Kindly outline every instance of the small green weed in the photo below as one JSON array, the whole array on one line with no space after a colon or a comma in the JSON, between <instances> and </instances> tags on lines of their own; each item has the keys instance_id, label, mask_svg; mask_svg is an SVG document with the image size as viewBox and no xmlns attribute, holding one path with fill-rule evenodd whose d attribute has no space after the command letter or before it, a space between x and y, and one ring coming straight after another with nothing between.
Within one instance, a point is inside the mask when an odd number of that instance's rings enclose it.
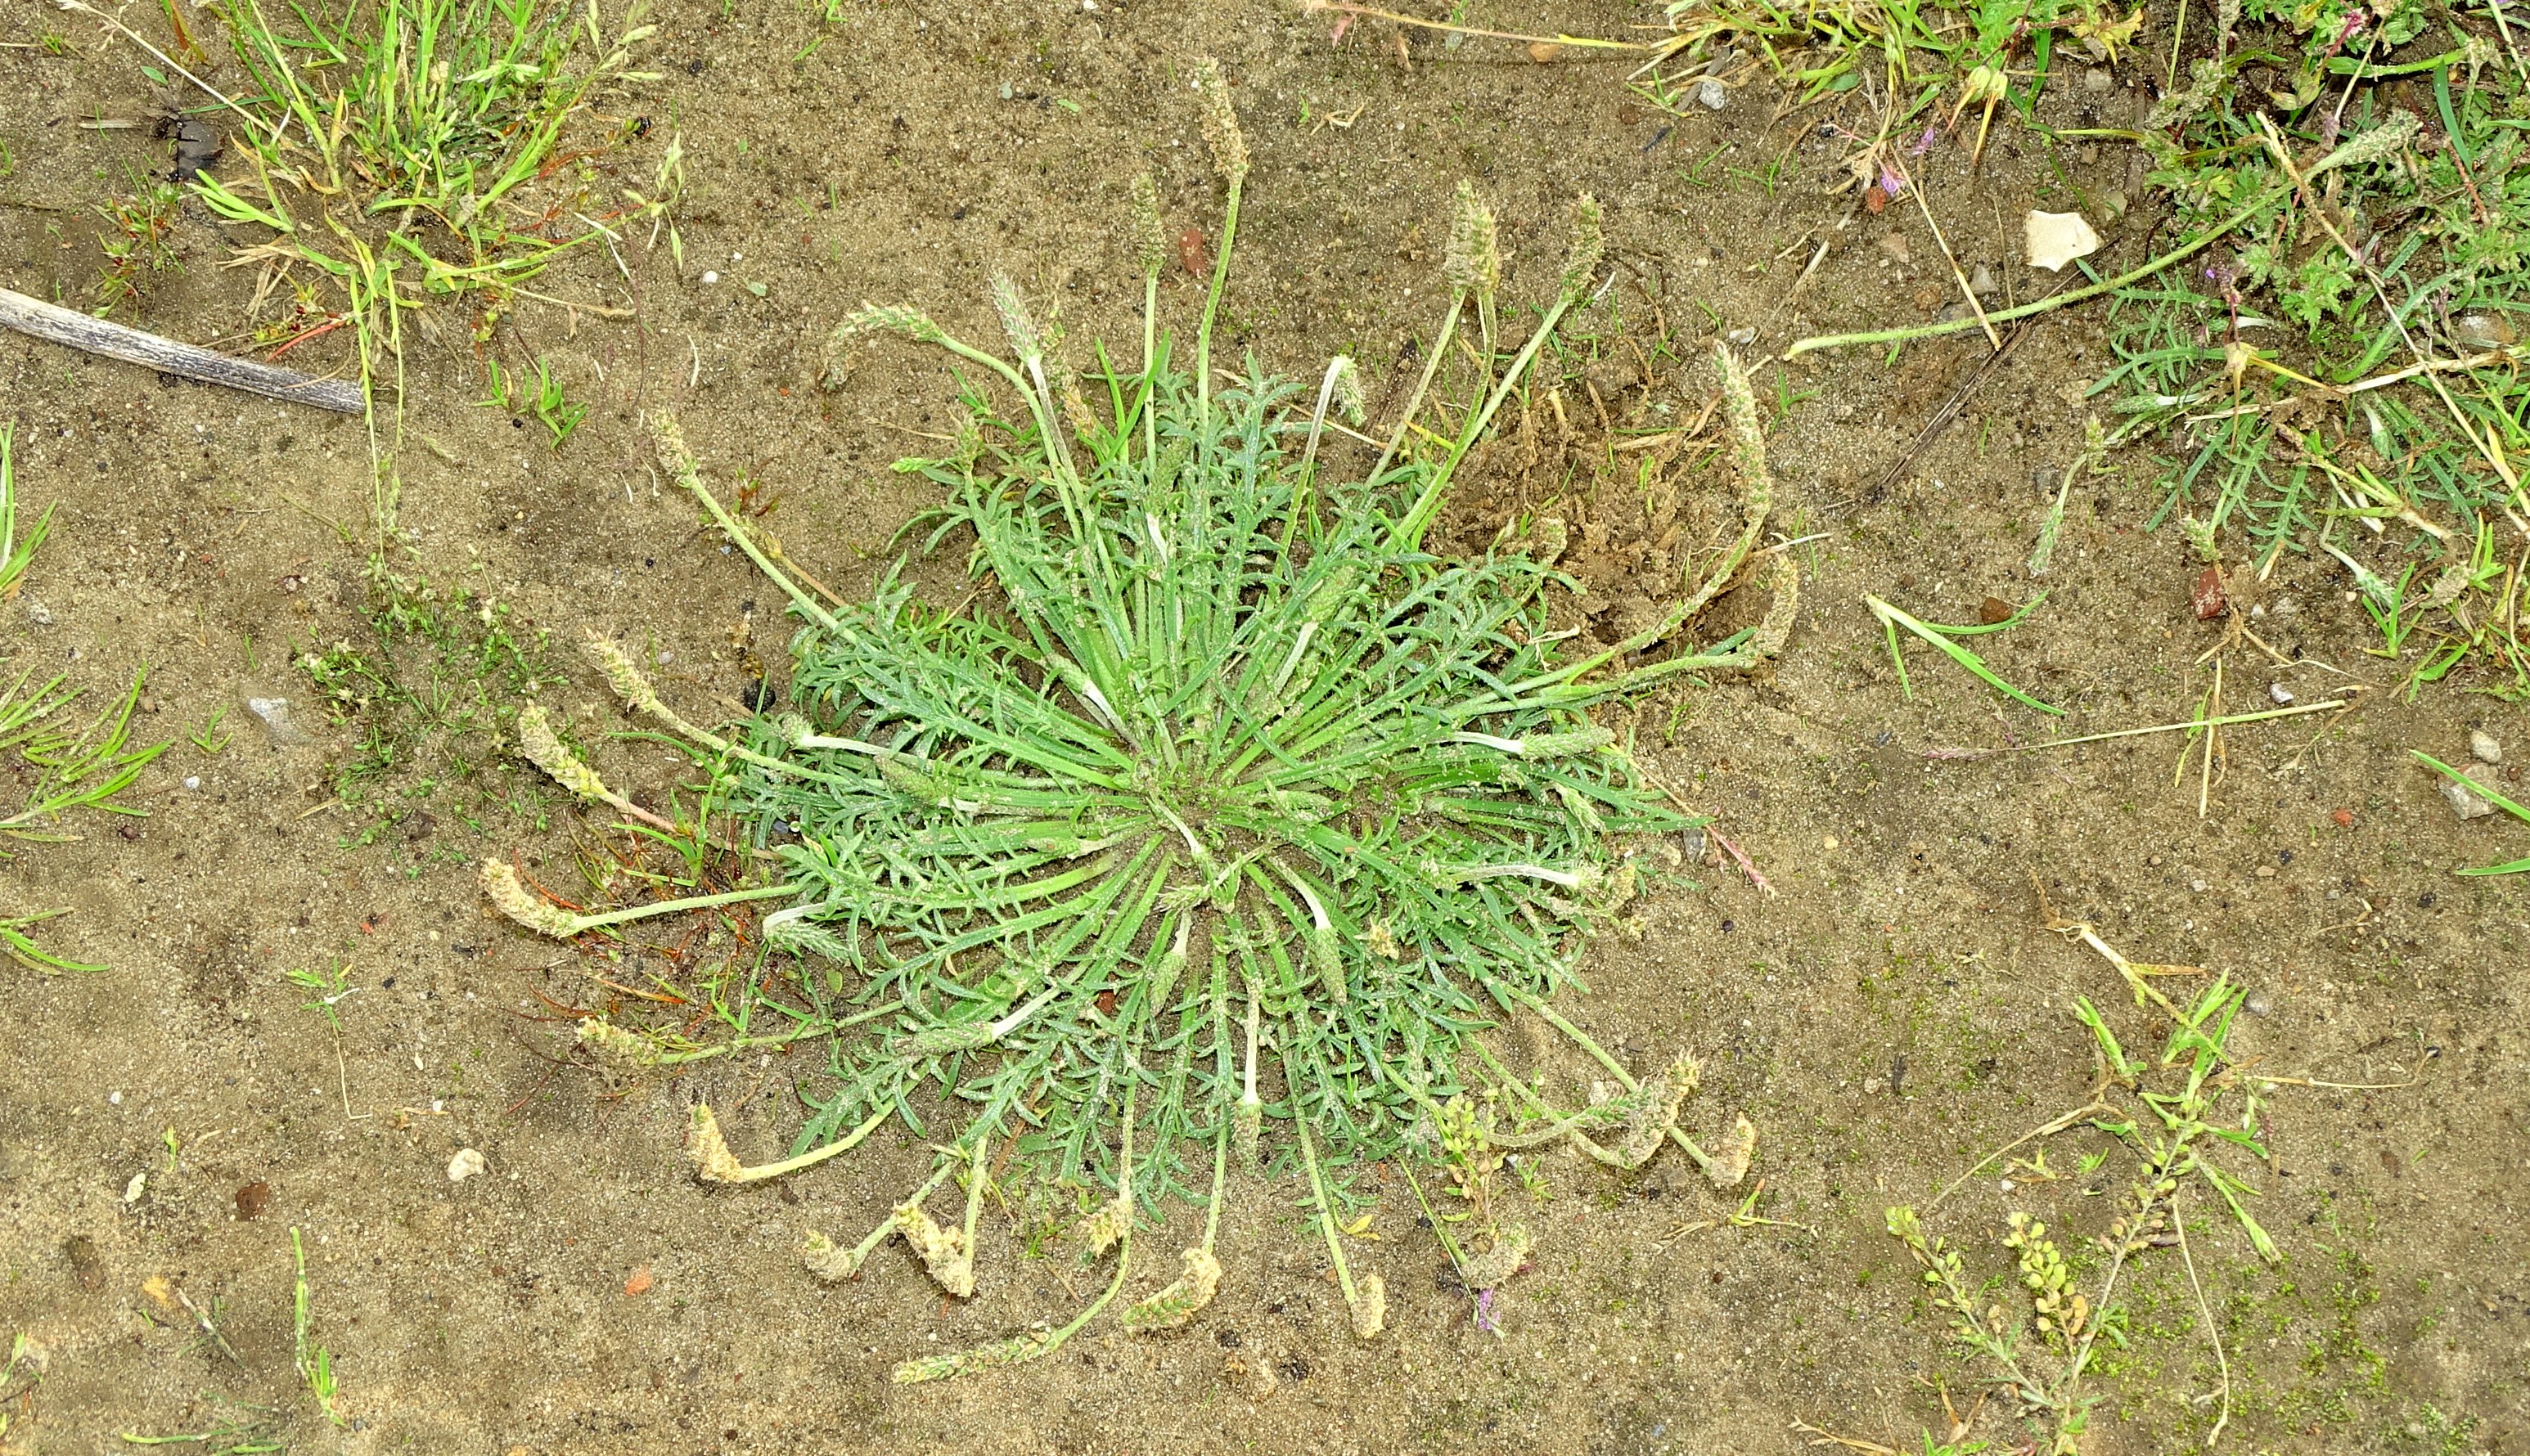
<instances>
[{"instance_id":1,"label":"small green weed","mask_svg":"<svg viewBox=\"0 0 2530 1456\"><path fill-rule=\"evenodd\" d=\"M1224 386L1212 350L1249 159L1218 66L1196 72L1202 125L1227 190L1220 245L1187 360L1157 321L1166 241L1149 178L1135 188L1145 308L1137 366L1100 351L1084 376L1006 279L991 286L1009 355L969 346L912 307L864 307L846 319L839 350L887 334L944 351L973 369L950 448L897 466L939 487L926 542L965 541L974 609L939 610L891 570L868 602L832 609L794 582L776 549L713 494L672 419L653 417L662 467L789 598L799 619L788 713L751 716L725 736L679 717L611 639L589 645L616 694L696 752L742 834L777 868L767 884L579 914L534 895L505 859L484 863L485 892L505 915L557 939L678 910L780 899L754 941L798 959L791 975L748 973L720 1021L820 1040L827 1075L800 1087L810 1111L794 1158L746 1167L697 1106L687 1151L703 1181L749 1182L844 1153L902 1117L936 1148L930 1172L856 1245L816 1238L805 1258L821 1277L846 1278L887 1238L902 1236L952 1296L975 1292L978 1220L991 1188L1092 1193L1074 1233L1092 1259L1117 1250L1114 1280L1067 1325L901 1364L894 1378L910 1384L1043 1358L1124 1291L1135 1231L1174 1201L1204 1206L1205 1231L1177 1279L1124 1310L1128 1333L1182 1326L1212 1298L1224 1271L1213 1251L1233 1166L1284 1174L1321 1239L1359 1338L1386 1324L1383 1276L1356 1270L1364 1168L1391 1156L1486 1172L1518 1148L1555 1143L1630 1169L1673 1142L1736 1181L1750 1149L1708 1156L1677 1124L1693 1069L1684 1056L1640 1076L1554 1010L1581 936L1625 927L1644 869L1620 846L1688 826L1588 710L1687 674L1750 668L1781 649L1796 588L1788 557L1769 560L1776 609L1723 650L1667 649L1718 585L1699 590L1623 643L1573 650L1544 624L1551 569L1512 543L1460 563L1424 543L1454 476L1565 320L1601 287L1600 211L1580 198L1571 247L1526 342L1497 376L1489 350L1444 435L1408 449L1409 426L1463 316L1486 332L1500 276L1491 213L1463 187L1450 232L1451 305L1387 444L1338 464L1333 424L1361 417L1350 360L1330 360L1312 394L1250 369ZM1602 1067L1613 1084L1583 1102L1475 1064L1476 1030L1516 1014L1544 1020ZM1765 499L1762 418L1744 374L1727 351L1716 362L1743 489ZM588 1053L626 1071L657 1064L662 1034L593 1016L579 1030ZM612 800L596 776L552 744L537 760L583 798ZM936 1222L927 1204L962 1179L962 1218Z\"/></svg>"},{"instance_id":2,"label":"small green weed","mask_svg":"<svg viewBox=\"0 0 2530 1456\"><path fill-rule=\"evenodd\" d=\"M295 1365L323 1417L338 1429L350 1425L338 1408L340 1388L329 1349L321 1345L311 1345L311 1287L307 1278L302 1239L300 1229L293 1227L291 1234L296 1270L293 1310Z\"/></svg>"},{"instance_id":3,"label":"small green weed","mask_svg":"<svg viewBox=\"0 0 2530 1456\"><path fill-rule=\"evenodd\" d=\"M338 1004L359 989L349 982L349 961L338 961L329 971L291 969L284 972L286 982L311 994L312 998L302 1003L303 1009L318 1010L334 1030L341 1031L341 1024L337 1010Z\"/></svg>"},{"instance_id":4,"label":"small green weed","mask_svg":"<svg viewBox=\"0 0 2530 1456\"><path fill-rule=\"evenodd\" d=\"M490 394L478 404L503 411L520 420L531 416L544 425L551 436L551 447L558 452L588 412L588 405L569 402L560 383L552 378L546 359L536 358L532 384L522 377L506 373L496 359L485 360Z\"/></svg>"},{"instance_id":5,"label":"small green weed","mask_svg":"<svg viewBox=\"0 0 2530 1456\"><path fill-rule=\"evenodd\" d=\"M420 580L382 574L372 582L363 638L298 652L297 667L307 675L335 723L350 734L350 746L333 767L334 791L359 822L346 842L364 846L419 812L449 813L480 832L483 815L500 810L537 820L547 803L540 785L512 772L520 700L565 680L547 662L545 632L517 621L513 608L464 587L442 588Z\"/></svg>"},{"instance_id":6,"label":"small green weed","mask_svg":"<svg viewBox=\"0 0 2530 1456\"><path fill-rule=\"evenodd\" d=\"M105 259L95 288L99 313L141 297L147 280L178 267L178 258L170 241L185 191L172 183L136 177L134 194L99 205L96 210L106 225L97 239Z\"/></svg>"},{"instance_id":7,"label":"small green weed","mask_svg":"<svg viewBox=\"0 0 2530 1456\"><path fill-rule=\"evenodd\" d=\"M1865 604L1884 625L1888 648L1904 695L1912 699L1911 683L1906 673L1898 640L1900 629L1940 651L1987 684L2008 697L2052 716L2062 716L2066 710L2041 701L2007 682L1988 666L1980 655L1957 644L1953 638L2001 631L2019 624L2046 599L2043 592L2002 621L1973 625L1951 625L1924 621L1872 594L1864 597Z\"/></svg>"},{"instance_id":8,"label":"small green weed","mask_svg":"<svg viewBox=\"0 0 2530 1456\"><path fill-rule=\"evenodd\" d=\"M203 727L188 736L190 741L206 756L217 756L234 740L234 732L222 732L221 728L228 711L226 705L216 710Z\"/></svg>"}]
</instances>

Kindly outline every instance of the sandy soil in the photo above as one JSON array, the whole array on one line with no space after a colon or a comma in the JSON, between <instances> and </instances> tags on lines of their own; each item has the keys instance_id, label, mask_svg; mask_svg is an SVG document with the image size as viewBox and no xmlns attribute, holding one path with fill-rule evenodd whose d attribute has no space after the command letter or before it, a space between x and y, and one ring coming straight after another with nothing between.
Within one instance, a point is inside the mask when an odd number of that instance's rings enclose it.
<instances>
[{"instance_id":1,"label":"sandy soil","mask_svg":"<svg viewBox=\"0 0 2530 1456\"><path fill-rule=\"evenodd\" d=\"M558 1008L603 1001L583 963L486 916L467 862L499 853L566 877L582 820L504 763L379 821L334 801L354 734L330 720L295 655L363 638L369 449L363 426L0 338L0 417L19 422L22 491L59 523L18 600L0 603L0 670L67 673L98 702L149 667L141 733L176 740L132 795L151 812L0 861L0 911L69 907L44 944L111 970L57 978L0 965L0 1337L25 1336L0 1450L92 1453L238 1420L310 1451L1795 1451L1793 1422L1905 1446L1979 1389L1882 1219L2089 1095L2095 1063L2071 1000L2088 996L2136 1047L2160 1040L2101 956L2044 929L2038 892L2133 958L2219 969L2254 991L2233 1046L2263 1071L2392 1090L2278 1089L2268 1105L2270 1161L2228 1156L2286 1258L2267 1267L2217 1204L2183 1204L2203 1305L2175 1249L2138 1258L2086 1451L2173 1451L2202 1438L2219 1409L2209 1308L2230 1367L2229 1450L2527 1450L2521 967L2530 884L2449 871L2526 852L2519 825L2456 822L2409 746L2451 759L2480 726L2530 760L2530 723L2463 682L2233 733L2204 815L2172 735L1974 758L2051 729L1923 651L1902 697L1863 592L1947 622L2021 599L2048 471L2076 455L2101 320L2077 311L2033 328L1908 472L1886 477L1983 352L1968 343L1774 362L1781 530L1807 541L1805 612L1777 673L1676 691L1639 711L1643 764L1711 814L1780 893L1717 859L1652 899L1645 938L1597 944L1570 1014L1609 1046L1709 1058L1692 1123L1756 1120L1766 1225L1675 1231L1739 1207L1667 1159L1630 1179L1545 1158L1540 1253L1480 1330L1408 1199L1384 1203L1363 1256L1393 1290L1389 1336L1359 1344L1293 1213L1231 1227L1225 1294L1182 1336L1137 1342L1099 1329L1040 1366L910 1390L886 1382L898 1358L989 1339L1075 1307L1059 1280L990 1241L982 1295L954 1307L896 1249L839 1289L798 1267L801 1231L867 1227L927 1154L908 1138L762 1188L703 1190L678 1164L682 1107L708 1094L750 1158L786 1147L798 1125L780 1060L725 1065L624 1095L573 1059ZM819 391L820 339L852 302L905 299L989 338L982 276L1008 267L1086 337L1133 332L1127 183L1154 169L1172 228L1219 226L1183 72L1206 51L1229 67L1258 160L1230 302L1235 347L1291 375L1351 351L1383 381L1438 321L1442 208L1462 174L1496 200L1522 297L1549 279L1573 191L1605 199L1618 280L1458 505L1462 543L1515 505L1555 505L1575 522L1584 616L1605 628L1650 592L1631 455L1607 464L1605 429L1692 424L1710 397L1710 341L1746 328L1761 358L1807 332L1923 318L1957 297L1921 213L1865 214L1836 183L1832 107L1788 113L1754 75L1719 110L1668 116L1625 92L1622 66L1412 38L1367 24L1344 41L1272 7L1108 0L1097 7L849 4L836 27L795 8L668 6L644 139L594 162L596 196L646 180L671 134L689 154L683 269L661 247L573 260L542 288L639 310L637 325L522 302L497 347L549 359L590 416L559 453L492 409L454 310L414 348L402 461L405 568L508 604L522 632L646 631L685 702L732 704L783 642L761 583L655 481L636 415L675 405L710 469L781 492L784 544L847 595L866 588L929 487L885 467L948 419L946 370L909 347L872 350L840 392ZM2077 492L2044 611L1984 650L2083 733L2185 718L2228 623L2195 620L2184 543L2141 530L2152 470L2139 458ZM168 100L97 30L26 5L0 18L0 282L78 302L98 268L94 207L168 145L79 119L153 116ZM2226 702L2393 681L2336 566L2293 557L2235 598L2292 668L2234 644ZM2037 149L2008 135L1979 177L1948 146L1921 165L1953 250L2022 299L2053 284L2018 261L2017 217L2067 193ZM1982 1174L1934 1217L1988 1275L2008 1211L2098 1233L2132 1165L2092 1132L2053 1145L2054 1181ZM196 203L175 236L183 263L124 317L195 341L236 336L252 283ZM314 1336L338 1362L347 1429L317 1417L293 1367L291 1228L305 1235ZM542 700L600 730L621 725L600 684L564 649ZM2117 150L2062 158L2072 184L2143 201L2140 178ZM1708 532L1730 510L1718 472L1678 473L1679 521ZM282 973L346 962L353 985L333 1026ZM614 744L599 764L649 794L675 782L661 753ZM2056 87L2051 108L2131 109L2138 77ZM1613 35L1640 14L1583 7L1536 22ZM2106 226L2116 258L2147 255L2149 209ZM214 755L185 739L223 708L235 740ZM287 732L248 714L248 697L290 700ZM1164 305L1185 322L1201 289L1174 276ZM340 369L339 338L293 356ZM452 1185L461 1147L489 1170Z\"/></svg>"}]
</instances>

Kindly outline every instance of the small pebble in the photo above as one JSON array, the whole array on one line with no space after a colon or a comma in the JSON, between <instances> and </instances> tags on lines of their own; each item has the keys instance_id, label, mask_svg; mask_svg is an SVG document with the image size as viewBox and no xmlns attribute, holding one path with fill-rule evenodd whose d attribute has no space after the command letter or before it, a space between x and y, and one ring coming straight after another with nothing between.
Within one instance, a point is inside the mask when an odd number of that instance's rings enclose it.
<instances>
[{"instance_id":1,"label":"small pebble","mask_svg":"<svg viewBox=\"0 0 2530 1456\"><path fill-rule=\"evenodd\" d=\"M2207 890L2207 882L2201 879L2196 879L2190 881L2190 887L2193 891L2201 893Z\"/></svg>"},{"instance_id":2,"label":"small pebble","mask_svg":"<svg viewBox=\"0 0 2530 1456\"><path fill-rule=\"evenodd\" d=\"M40 603L30 600L27 605L27 616L31 626L46 627L54 624L55 619L52 613Z\"/></svg>"},{"instance_id":3,"label":"small pebble","mask_svg":"<svg viewBox=\"0 0 2530 1456\"><path fill-rule=\"evenodd\" d=\"M1887 1085L1885 1080L1875 1075L1866 1077L1861 1084L1861 1090L1865 1096L1876 1096L1885 1090Z\"/></svg>"},{"instance_id":4,"label":"small pebble","mask_svg":"<svg viewBox=\"0 0 2530 1456\"><path fill-rule=\"evenodd\" d=\"M470 1147L459 1151L450 1160L447 1171L451 1183L458 1183L486 1170L486 1159L480 1152Z\"/></svg>"},{"instance_id":5,"label":"small pebble","mask_svg":"<svg viewBox=\"0 0 2530 1456\"><path fill-rule=\"evenodd\" d=\"M1752 326L1729 331L1725 338L1732 345L1744 347L1753 343L1756 337L1756 331Z\"/></svg>"},{"instance_id":6,"label":"small pebble","mask_svg":"<svg viewBox=\"0 0 2530 1456\"><path fill-rule=\"evenodd\" d=\"M2260 865L2255 872L2256 877L2262 879L2271 879L2277 877L2278 871L2275 866L2267 865Z\"/></svg>"},{"instance_id":7,"label":"small pebble","mask_svg":"<svg viewBox=\"0 0 2530 1456\"><path fill-rule=\"evenodd\" d=\"M305 741L305 736L292 720L289 699L248 697L245 704L254 716L263 723L273 740L280 744L294 744Z\"/></svg>"},{"instance_id":8,"label":"small pebble","mask_svg":"<svg viewBox=\"0 0 2530 1456\"><path fill-rule=\"evenodd\" d=\"M2481 763L2492 765L2501 762L2501 746L2499 740L2483 729L2471 730L2469 741L2471 755Z\"/></svg>"},{"instance_id":9,"label":"small pebble","mask_svg":"<svg viewBox=\"0 0 2530 1456\"><path fill-rule=\"evenodd\" d=\"M2465 822L2490 815L2494 810L2492 803L2472 792L2457 782L2446 779L2440 782L2441 791L2457 819Z\"/></svg>"},{"instance_id":10,"label":"small pebble","mask_svg":"<svg viewBox=\"0 0 2530 1456\"><path fill-rule=\"evenodd\" d=\"M185 787L190 790L198 790L201 782L199 776L189 776L182 781Z\"/></svg>"},{"instance_id":11,"label":"small pebble","mask_svg":"<svg viewBox=\"0 0 2530 1456\"><path fill-rule=\"evenodd\" d=\"M1698 84L1695 91L1695 98L1699 104L1712 111L1722 111L1728 106L1729 96L1727 87L1718 80L1707 79Z\"/></svg>"},{"instance_id":12,"label":"small pebble","mask_svg":"<svg viewBox=\"0 0 2530 1456\"><path fill-rule=\"evenodd\" d=\"M2270 685L2270 697L2277 705L2290 705L2294 700L2294 695L2286 688L2280 683Z\"/></svg>"},{"instance_id":13,"label":"small pebble","mask_svg":"<svg viewBox=\"0 0 2530 1456\"><path fill-rule=\"evenodd\" d=\"M120 1105L123 1100L123 1094L118 1090L110 1093L107 1100L110 1105Z\"/></svg>"},{"instance_id":14,"label":"small pebble","mask_svg":"<svg viewBox=\"0 0 2530 1456\"><path fill-rule=\"evenodd\" d=\"M2262 992L2253 992L2244 998L2243 1008L2253 1015L2264 1017L2271 1015L2274 1009L2273 998Z\"/></svg>"},{"instance_id":15,"label":"small pebble","mask_svg":"<svg viewBox=\"0 0 2530 1456\"><path fill-rule=\"evenodd\" d=\"M1980 263L1972 271L1969 282L1970 291L1981 297L1990 296L2000 291L2000 284L1990 267Z\"/></svg>"},{"instance_id":16,"label":"small pebble","mask_svg":"<svg viewBox=\"0 0 2530 1456\"><path fill-rule=\"evenodd\" d=\"M2114 79L2109 71L2103 68L2094 68L2085 72L2082 82L2084 90L2093 94L2103 94L2109 91L2114 83Z\"/></svg>"},{"instance_id":17,"label":"small pebble","mask_svg":"<svg viewBox=\"0 0 2530 1456\"><path fill-rule=\"evenodd\" d=\"M719 275L716 270L706 270L700 276L700 282L705 285L716 285L719 280Z\"/></svg>"},{"instance_id":18,"label":"small pebble","mask_svg":"<svg viewBox=\"0 0 2530 1456\"><path fill-rule=\"evenodd\" d=\"M2338 808L2332 811L2331 816L2332 821L2340 829L2352 829L2354 822L2354 817L2349 809Z\"/></svg>"}]
</instances>

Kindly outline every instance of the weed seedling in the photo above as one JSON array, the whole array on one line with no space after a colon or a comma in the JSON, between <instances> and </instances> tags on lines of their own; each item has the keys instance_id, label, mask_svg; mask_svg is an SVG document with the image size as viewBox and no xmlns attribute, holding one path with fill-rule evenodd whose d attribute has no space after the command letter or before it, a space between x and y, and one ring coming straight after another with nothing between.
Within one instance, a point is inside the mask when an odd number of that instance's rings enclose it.
<instances>
[{"instance_id":1,"label":"weed seedling","mask_svg":"<svg viewBox=\"0 0 2530 1456\"><path fill-rule=\"evenodd\" d=\"M340 1032L341 1025L336 1008L338 1003L360 989L348 983L349 961L340 961L328 971L293 969L284 972L285 981L309 993L312 998L302 1003L302 1008L320 1011L332 1029Z\"/></svg>"},{"instance_id":2,"label":"weed seedling","mask_svg":"<svg viewBox=\"0 0 2530 1456\"><path fill-rule=\"evenodd\" d=\"M302 1231L294 1226L291 1233L296 1270L293 1310L295 1365L323 1417L339 1429L349 1424L338 1408L340 1389L329 1349L321 1345L311 1346L311 1288L306 1273Z\"/></svg>"},{"instance_id":3,"label":"weed seedling","mask_svg":"<svg viewBox=\"0 0 2530 1456\"><path fill-rule=\"evenodd\" d=\"M215 711L202 728L189 735L189 740L206 756L217 756L234 740L234 732L222 732L220 729L228 710L225 705Z\"/></svg>"},{"instance_id":4,"label":"weed seedling","mask_svg":"<svg viewBox=\"0 0 2530 1456\"><path fill-rule=\"evenodd\" d=\"M1952 638L2001 631L2019 624L2046 599L2043 592L2003 621L1973 625L1950 625L1924 621L1873 595L1865 594L1864 603L1885 627L1887 645L1904 695L1911 702L1912 693L1899 646L1899 629L1936 648L1990 686L2009 698L2053 716L2063 716L2066 710L2040 701L2004 680L1976 653L1957 644Z\"/></svg>"}]
</instances>

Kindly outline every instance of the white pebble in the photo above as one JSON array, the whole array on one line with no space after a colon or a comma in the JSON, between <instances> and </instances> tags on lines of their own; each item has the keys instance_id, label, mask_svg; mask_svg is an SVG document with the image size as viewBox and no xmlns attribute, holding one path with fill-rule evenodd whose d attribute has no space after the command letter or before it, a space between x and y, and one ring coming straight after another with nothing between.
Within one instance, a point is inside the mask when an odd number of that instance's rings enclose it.
<instances>
[{"instance_id":1,"label":"white pebble","mask_svg":"<svg viewBox=\"0 0 2530 1456\"><path fill-rule=\"evenodd\" d=\"M118 1090L110 1093L107 1100L110 1105L120 1105L123 1100L123 1094Z\"/></svg>"},{"instance_id":2,"label":"white pebble","mask_svg":"<svg viewBox=\"0 0 2530 1456\"><path fill-rule=\"evenodd\" d=\"M459 1151L450 1160L447 1171L451 1183L458 1183L486 1170L486 1159L480 1152L470 1147Z\"/></svg>"},{"instance_id":3,"label":"white pebble","mask_svg":"<svg viewBox=\"0 0 2530 1456\"><path fill-rule=\"evenodd\" d=\"M183 782L184 786L190 790L198 790L201 782L198 776L188 776Z\"/></svg>"},{"instance_id":4,"label":"white pebble","mask_svg":"<svg viewBox=\"0 0 2530 1456\"><path fill-rule=\"evenodd\" d=\"M2495 764L2501 761L2501 746L2499 740L2483 729L2477 729L2470 732L2470 750L2473 757L2484 764Z\"/></svg>"},{"instance_id":5,"label":"white pebble","mask_svg":"<svg viewBox=\"0 0 2530 1456\"><path fill-rule=\"evenodd\" d=\"M1728 89L1720 81L1708 79L1699 83L1695 92L1696 101L1709 110L1720 111L1727 107L1729 99Z\"/></svg>"},{"instance_id":6,"label":"white pebble","mask_svg":"<svg viewBox=\"0 0 2530 1456\"><path fill-rule=\"evenodd\" d=\"M2280 683L2270 685L2270 695L2272 700L2279 705L2290 705L2294 700L2294 695Z\"/></svg>"},{"instance_id":7,"label":"white pebble","mask_svg":"<svg viewBox=\"0 0 2530 1456\"><path fill-rule=\"evenodd\" d=\"M707 270L700 275L700 282L705 285L714 285L720 280L717 272L713 270Z\"/></svg>"}]
</instances>

